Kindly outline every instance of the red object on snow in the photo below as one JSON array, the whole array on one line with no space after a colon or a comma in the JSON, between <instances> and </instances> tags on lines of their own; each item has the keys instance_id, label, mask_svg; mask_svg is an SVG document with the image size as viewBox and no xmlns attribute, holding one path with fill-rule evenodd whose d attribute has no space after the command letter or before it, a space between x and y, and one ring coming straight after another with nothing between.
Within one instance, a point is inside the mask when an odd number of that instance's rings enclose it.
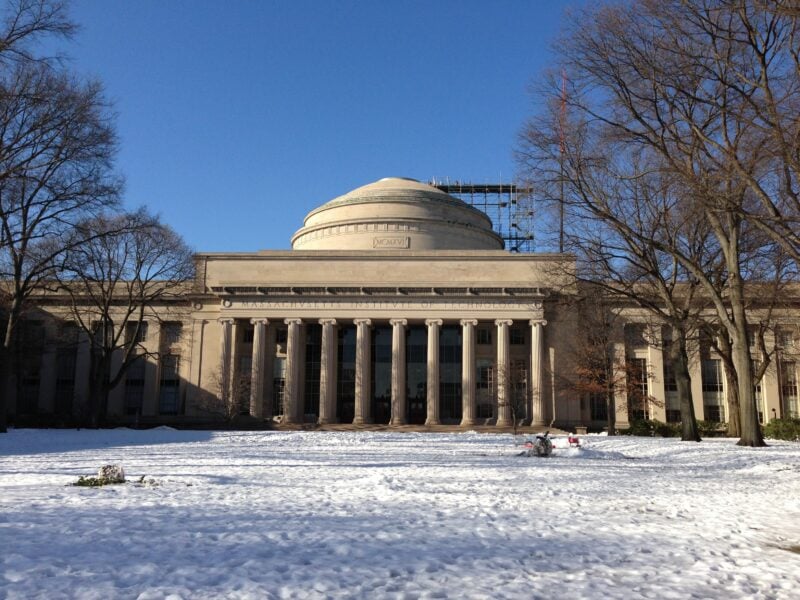
<instances>
[{"instance_id":1,"label":"red object on snow","mask_svg":"<svg viewBox=\"0 0 800 600\"><path fill-rule=\"evenodd\" d=\"M568 442L570 447L579 447L581 446L579 437L574 436L568 436Z\"/></svg>"}]
</instances>

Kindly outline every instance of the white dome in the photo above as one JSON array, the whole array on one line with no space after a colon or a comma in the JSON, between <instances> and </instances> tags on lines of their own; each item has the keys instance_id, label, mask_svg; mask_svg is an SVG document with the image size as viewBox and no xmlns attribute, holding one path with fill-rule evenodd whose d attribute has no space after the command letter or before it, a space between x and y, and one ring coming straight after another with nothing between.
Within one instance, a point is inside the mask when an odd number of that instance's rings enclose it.
<instances>
[{"instance_id":1,"label":"white dome","mask_svg":"<svg viewBox=\"0 0 800 600\"><path fill-rule=\"evenodd\" d=\"M504 248L502 238L492 230L491 220L481 211L431 185L405 178L385 178L376 182L360 187L313 210L305 217L304 226L292 237L292 248L299 250L338 250L389 249L428 250L442 249L451 250L496 250Z\"/></svg>"}]
</instances>

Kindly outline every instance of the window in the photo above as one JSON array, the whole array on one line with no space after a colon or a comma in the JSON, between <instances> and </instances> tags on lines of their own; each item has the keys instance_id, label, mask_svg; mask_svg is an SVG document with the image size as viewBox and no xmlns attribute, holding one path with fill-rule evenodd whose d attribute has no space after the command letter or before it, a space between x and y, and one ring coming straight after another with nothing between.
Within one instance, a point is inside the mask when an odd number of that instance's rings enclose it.
<instances>
[{"instance_id":1,"label":"window","mask_svg":"<svg viewBox=\"0 0 800 600\"><path fill-rule=\"evenodd\" d=\"M510 345L525 345L525 332L523 328L519 327L511 327L509 330Z\"/></svg>"},{"instance_id":2,"label":"window","mask_svg":"<svg viewBox=\"0 0 800 600\"><path fill-rule=\"evenodd\" d=\"M284 414L285 385L286 367L286 358L276 357L273 364L273 402L274 400L273 413L274 416L280 416Z\"/></svg>"},{"instance_id":3,"label":"window","mask_svg":"<svg viewBox=\"0 0 800 600\"><path fill-rule=\"evenodd\" d=\"M477 389L483 389L488 390L492 389L493 369L492 362L487 360L477 360L477 381L476 385Z\"/></svg>"},{"instance_id":4,"label":"window","mask_svg":"<svg viewBox=\"0 0 800 600\"><path fill-rule=\"evenodd\" d=\"M145 374L146 360L144 356L139 356L129 366L126 374L125 383L124 410L126 415L140 415L142 410Z\"/></svg>"},{"instance_id":5,"label":"window","mask_svg":"<svg viewBox=\"0 0 800 600\"><path fill-rule=\"evenodd\" d=\"M161 357L159 391L159 413L163 415L174 415L178 414L178 403L179 381L178 373L179 365L179 356L175 355L165 355Z\"/></svg>"},{"instance_id":6,"label":"window","mask_svg":"<svg viewBox=\"0 0 800 600\"><path fill-rule=\"evenodd\" d=\"M238 357L236 365L235 377L233 383L233 397L236 404L236 410L239 415L248 415L250 411L250 397L252 358L251 354L245 354Z\"/></svg>"},{"instance_id":7,"label":"window","mask_svg":"<svg viewBox=\"0 0 800 600\"><path fill-rule=\"evenodd\" d=\"M483 326L485 327L478 327L476 335L476 343L479 345L491 345L492 341L491 332L491 328Z\"/></svg>"},{"instance_id":8,"label":"window","mask_svg":"<svg viewBox=\"0 0 800 600\"><path fill-rule=\"evenodd\" d=\"M492 418L494 415L494 383L495 373L493 364L491 360L483 359L476 360L477 379L476 383L477 393L477 417L484 419Z\"/></svg>"},{"instance_id":9,"label":"window","mask_svg":"<svg viewBox=\"0 0 800 600\"><path fill-rule=\"evenodd\" d=\"M161 342L162 346L168 348L176 345L180 343L182 331L182 322L164 322L161 327Z\"/></svg>"},{"instance_id":10,"label":"window","mask_svg":"<svg viewBox=\"0 0 800 600\"><path fill-rule=\"evenodd\" d=\"M41 360L44 347L44 329L42 321L23 321L21 327L20 344L18 348L19 356L18 374L21 384L17 404L18 411L22 414L36 414L38 410L38 405L40 386Z\"/></svg>"},{"instance_id":11,"label":"window","mask_svg":"<svg viewBox=\"0 0 800 600\"><path fill-rule=\"evenodd\" d=\"M670 362L664 361L664 384L665 392L677 392L677 386L675 374L674 370Z\"/></svg>"},{"instance_id":12,"label":"window","mask_svg":"<svg viewBox=\"0 0 800 600\"><path fill-rule=\"evenodd\" d=\"M785 350L789 350L793 349L794 345L794 331L787 329L781 329L777 331L777 343L778 347Z\"/></svg>"},{"instance_id":13,"label":"window","mask_svg":"<svg viewBox=\"0 0 800 600\"><path fill-rule=\"evenodd\" d=\"M287 328L277 328L276 331L276 343L280 345L286 345L288 337L288 332Z\"/></svg>"},{"instance_id":14,"label":"window","mask_svg":"<svg viewBox=\"0 0 800 600\"><path fill-rule=\"evenodd\" d=\"M668 423L677 423L681 422L681 413L679 409L666 409L666 418Z\"/></svg>"},{"instance_id":15,"label":"window","mask_svg":"<svg viewBox=\"0 0 800 600\"><path fill-rule=\"evenodd\" d=\"M701 365L704 412L704 419L708 421L717 422L724 422L725 418L724 403L725 403L723 377L722 364L720 359L707 359L702 361Z\"/></svg>"},{"instance_id":16,"label":"window","mask_svg":"<svg viewBox=\"0 0 800 600\"><path fill-rule=\"evenodd\" d=\"M800 412L798 409L798 386L796 361L780 361L781 395L783 403L784 417L795 418L800 417Z\"/></svg>"},{"instance_id":17,"label":"window","mask_svg":"<svg viewBox=\"0 0 800 600\"><path fill-rule=\"evenodd\" d=\"M647 362L645 358L632 358L628 360L628 370L627 374L628 382L628 399L629 415L631 420L646 420L650 418L649 411L649 392L647 366Z\"/></svg>"},{"instance_id":18,"label":"window","mask_svg":"<svg viewBox=\"0 0 800 600\"><path fill-rule=\"evenodd\" d=\"M148 325L146 321L141 322L141 327L138 321L130 321L126 323L125 340L127 344L134 343L141 344L146 340L147 336Z\"/></svg>"},{"instance_id":19,"label":"window","mask_svg":"<svg viewBox=\"0 0 800 600\"><path fill-rule=\"evenodd\" d=\"M592 394L590 397L590 416L592 421L608 421L608 402L605 394Z\"/></svg>"},{"instance_id":20,"label":"window","mask_svg":"<svg viewBox=\"0 0 800 600\"><path fill-rule=\"evenodd\" d=\"M254 340L254 326L249 326L244 329L242 342L245 344L252 344Z\"/></svg>"}]
</instances>

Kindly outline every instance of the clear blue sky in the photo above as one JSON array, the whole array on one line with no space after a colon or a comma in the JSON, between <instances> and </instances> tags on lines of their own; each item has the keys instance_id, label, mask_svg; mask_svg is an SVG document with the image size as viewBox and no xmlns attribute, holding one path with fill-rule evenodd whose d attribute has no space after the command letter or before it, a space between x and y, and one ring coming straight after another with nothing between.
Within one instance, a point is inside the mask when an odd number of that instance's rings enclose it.
<instances>
[{"instance_id":1,"label":"clear blue sky","mask_svg":"<svg viewBox=\"0 0 800 600\"><path fill-rule=\"evenodd\" d=\"M512 154L516 134L533 108L528 88L550 64L552 42L561 25L565 10L579 1L330 1L73 0L71 13L82 29L66 50L76 70L101 78L116 108L121 145L118 167L127 179L126 201L129 206L148 205L199 251L245 251L287 248L307 211L351 189L387 176L474 181L510 181L516 172Z\"/></svg>"}]
</instances>

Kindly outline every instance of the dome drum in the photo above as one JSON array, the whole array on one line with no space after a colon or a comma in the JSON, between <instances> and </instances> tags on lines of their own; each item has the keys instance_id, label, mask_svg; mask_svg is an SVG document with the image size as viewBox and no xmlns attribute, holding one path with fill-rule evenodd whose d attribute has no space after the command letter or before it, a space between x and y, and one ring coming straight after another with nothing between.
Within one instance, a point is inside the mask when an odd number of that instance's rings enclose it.
<instances>
[{"instance_id":1,"label":"dome drum","mask_svg":"<svg viewBox=\"0 0 800 600\"><path fill-rule=\"evenodd\" d=\"M292 248L298 250L438 250L497 250L503 248L503 241L492 229L491 220L481 211L429 185L405 178L386 178L374 183L358 188L323 205L308 214L301 229L292 237Z\"/></svg>"}]
</instances>

